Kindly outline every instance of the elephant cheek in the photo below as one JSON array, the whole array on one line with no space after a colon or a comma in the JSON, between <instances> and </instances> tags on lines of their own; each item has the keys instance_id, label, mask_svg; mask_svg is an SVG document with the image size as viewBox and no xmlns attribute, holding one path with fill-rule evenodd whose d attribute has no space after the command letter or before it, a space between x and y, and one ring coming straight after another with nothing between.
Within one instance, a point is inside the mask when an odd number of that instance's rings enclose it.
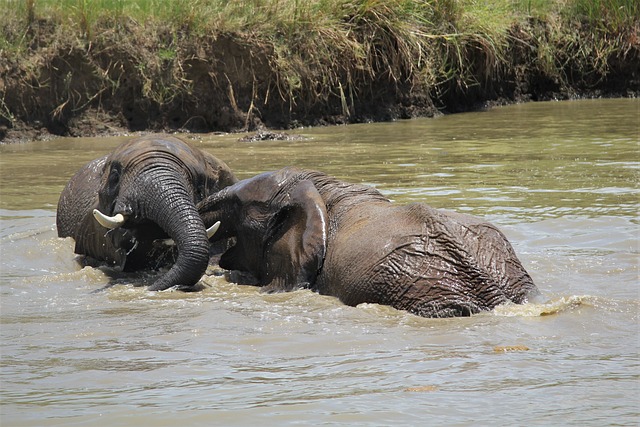
<instances>
[{"instance_id":1,"label":"elephant cheek","mask_svg":"<svg viewBox=\"0 0 640 427\"><path fill-rule=\"evenodd\" d=\"M241 249L236 244L221 255L220 259L219 264L221 268L228 270L233 270L248 271L252 273L249 269L246 262L245 258L242 253Z\"/></svg>"}]
</instances>

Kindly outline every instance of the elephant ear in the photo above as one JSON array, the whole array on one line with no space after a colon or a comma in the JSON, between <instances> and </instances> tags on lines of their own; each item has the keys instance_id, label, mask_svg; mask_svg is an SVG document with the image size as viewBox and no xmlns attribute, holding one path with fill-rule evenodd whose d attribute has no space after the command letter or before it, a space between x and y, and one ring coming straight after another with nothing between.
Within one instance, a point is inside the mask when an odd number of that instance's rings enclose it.
<instances>
[{"instance_id":1,"label":"elephant ear","mask_svg":"<svg viewBox=\"0 0 640 427\"><path fill-rule=\"evenodd\" d=\"M261 289L265 292L289 291L298 288L312 288L323 263L326 253L328 218L324 201L311 181L305 180L298 182L285 198L285 202L270 220L264 238L264 257L261 275L266 286Z\"/></svg>"}]
</instances>

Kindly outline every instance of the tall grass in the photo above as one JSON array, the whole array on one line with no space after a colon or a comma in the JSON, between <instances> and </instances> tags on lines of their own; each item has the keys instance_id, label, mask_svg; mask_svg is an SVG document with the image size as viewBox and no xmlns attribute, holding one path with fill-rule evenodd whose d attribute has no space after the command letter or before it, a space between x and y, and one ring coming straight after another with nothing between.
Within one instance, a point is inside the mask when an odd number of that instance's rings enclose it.
<instances>
[{"instance_id":1,"label":"tall grass","mask_svg":"<svg viewBox=\"0 0 640 427\"><path fill-rule=\"evenodd\" d=\"M335 27L360 18L405 20L413 25L445 28L457 22L462 15L491 10L495 12L491 20L504 18L504 12L509 9L518 10L513 0L500 0L489 2L474 0L446 0L440 1L418 0L264 0L52 0L1 0L9 9L18 10L20 15L29 20L38 17L50 17L80 28L86 34L90 34L90 28L97 20L108 18L118 20L126 17L142 23L151 20L158 20L194 30L253 31L277 33L285 30L324 27ZM544 2L544 0L516 0L517 2L530 1ZM589 0L594 1L617 1L613 0Z\"/></svg>"},{"instance_id":2,"label":"tall grass","mask_svg":"<svg viewBox=\"0 0 640 427\"><path fill-rule=\"evenodd\" d=\"M18 58L33 47L40 21L74 37L89 50L103 32L122 33L125 39L133 26L150 32L149 43L155 43L155 63L147 57L135 66L145 82L145 95L160 104L172 99L190 84L182 75L180 41L192 38L214 38L221 34L232 34L269 44L274 53L271 63L275 70L279 94L293 109L298 102L310 104L337 98L345 116L353 111L354 100L365 90L373 91L373 81L384 81L393 85L422 86L438 96L448 91L481 86L511 66L514 45L535 58L525 58L522 66L535 67L559 82L568 82L567 69L572 67L603 76L608 70L610 57L636 43L640 27L640 2L635 0L171 0L0 0L0 57ZM150 77L154 67L160 78ZM263 97L273 96L270 88ZM519 28L527 34L521 34L513 28ZM117 37L106 40L111 44Z\"/></svg>"},{"instance_id":3,"label":"tall grass","mask_svg":"<svg viewBox=\"0 0 640 427\"><path fill-rule=\"evenodd\" d=\"M0 0L8 14L4 13L4 19L15 17L29 23L38 18L50 18L77 29L82 36L90 38L98 22L108 21L116 23L126 18L141 24L156 20L180 29L199 33L215 31L250 33L273 36L279 36L307 31L339 32L350 33L354 25L364 21L402 32L407 28L412 28L405 36L466 34L483 35L495 41L515 22L533 17L544 18L553 14L560 14L598 24L606 23L616 28L640 19L640 2L635 0L385 0L88 0Z\"/></svg>"},{"instance_id":4,"label":"tall grass","mask_svg":"<svg viewBox=\"0 0 640 427\"><path fill-rule=\"evenodd\" d=\"M640 20L640 2L637 0L573 0L571 4L571 9L582 17L588 22L596 24L602 29L608 29L616 31L628 26L629 23L635 21L636 25Z\"/></svg>"},{"instance_id":5,"label":"tall grass","mask_svg":"<svg viewBox=\"0 0 640 427\"><path fill-rule=\"evenodd\" d=\"M163 21L179 27L204 30L278 32L289 29L297 29L340 26L347 21L361 18L403 21L417 27L445 31L453 26L462 33L475 28L505 26L514 20L529 16L546 16L554 13L577 14L592 22L611 21L620 25L640 18L640 3L636 0L392 0L50 0L0 0L4 10L15 12L28 22L37 17L50 17L75 26L85 32L98 20L108 18L118 20L126 17L141 23L151 20Z\"/></svg>"}]
</instances>

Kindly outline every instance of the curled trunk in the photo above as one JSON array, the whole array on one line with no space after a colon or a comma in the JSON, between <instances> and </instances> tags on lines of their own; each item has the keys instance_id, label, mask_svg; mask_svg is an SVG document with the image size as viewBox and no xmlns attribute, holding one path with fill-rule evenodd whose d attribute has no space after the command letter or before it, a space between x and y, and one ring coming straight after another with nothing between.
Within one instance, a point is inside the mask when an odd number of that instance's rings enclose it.
<instances>
[{"instance_id":1,"label":"curled trunk","mask_svg":"<svg viewBox=\"0 0 640 427\"><path fill-rule=\"evenodd\" d=\"M176 244L178 256L174 264L167 273L150 286L149 290L164 290L174 286L190 287L196 284L205 272L209 261L209 244L204 224L195 207L192 195L188 191L188 186L173 174L156 175L148 177L153 181L146 187L150 189L148 196L145 216L163 229Z\"/></svg>"}]
</instances>

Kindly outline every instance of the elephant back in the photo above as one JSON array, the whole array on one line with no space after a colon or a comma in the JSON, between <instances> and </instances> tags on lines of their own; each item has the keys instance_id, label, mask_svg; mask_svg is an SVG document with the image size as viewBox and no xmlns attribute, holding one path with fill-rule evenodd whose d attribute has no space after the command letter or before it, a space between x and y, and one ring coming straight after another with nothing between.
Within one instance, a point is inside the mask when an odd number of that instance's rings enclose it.
<instances>
[{"instance_id":1,"label":"elephant back","mask_svg":"<svg viewBox=\"0 0 640 427\"><path fill-rule=\"evenodd\" d=\"M508 301L521 304L538 292L533 280L524 268L507 238L496 226L478 217L457 212L437 209L421 204L415 204L408 207L415 215L422 218L428 235L432 236L433 242L440 242L433 246L440 259L457 260L451 265L452 271L458 270L457 278L466 277L463 284L469 287L468 295L473 295L485 304L487 309L492 309L498 304ZM468 286L473 283L477 285Z\"/></svg>"}]
</instances>

